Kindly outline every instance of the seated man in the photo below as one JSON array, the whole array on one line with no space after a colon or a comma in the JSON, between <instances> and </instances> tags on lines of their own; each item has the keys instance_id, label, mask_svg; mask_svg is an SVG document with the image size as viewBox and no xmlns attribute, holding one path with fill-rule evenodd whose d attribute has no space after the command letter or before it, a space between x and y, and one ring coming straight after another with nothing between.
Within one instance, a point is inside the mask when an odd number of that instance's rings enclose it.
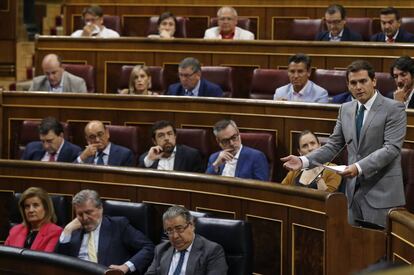
<instances>
[{"instance_id":1,"label":"seated man","mask_svg":"<svg viewBox=\"0 0 414 275\"><path fill-rule=\"evenodd\" d=\"M222 89L217 85L206 80L201 77L201 67L200 62L196 59L192 57L187 57L180 62L178 69L178 73L180 81L181 82L173 84L168 87L167 95L172 95L179 96L183 95L190 96L219 97L223 95Z\"/></svg>"},{"instance_id":2,"label":"seated man","mask_svg":"<svg viewBox=\"0 0 414 275\"><path fill-rule=\"evenodd\" d=\"M65 71L62 65L61 58L55 54L47 54L43 59L41 64L44 75L35 77L32 82L29 91L38 91L61 92L87 92L87 88L84 79Z\"/></svg>"},{"instance_id":3,"label":"seated man","mask_svg":"<svg viewBox=\"0 0 414 275\"><path fill-rule=\"evenodd\" d=\"M105 265L111 268L120 270L124 273L130 272L134 274L143 274L153 259L154 253L154 246L150 240L142 233L133 227L125 217L115 217L103 216L103 211L102 202L97 192L93 190L85 189L76 194L73 198L72 203L76 217L64 229L60 237L56 250L58 253Z\"/></svg>"},{"instance_id":4,"label":"seated man","mask_svg":"<svg viewBox=\"0 0 414 275\"><path fill-rule=\"evenodd\" d=\"M76 160L77 157L81 151L80 147L69 142L64 139L63 134L63 126L56 118L52 117L45 117L41 122L39 126L39 133L40 141L34 141L29 143L26 147L21 160L55 161L62 162L69 162L71 163Z\"/></svg>"},{"instance_id":5,"label":"seated man","mask_svg":"<svg viewBox=\"0 0 414 275\"><path fill-rule=\"evenodd\" d=\"M90 37L111 38L117 38L121 36L115 31L107 28L103 25L103 11L101 7L97 6L91 6L83 9L82 14L82 18L85 24L83 30L78 30L72 33L70 37Z\"/></svg>"},{"instance_id":6,"label":"seated man","mask_svg":"<svg viewBox=\"0 0 414 275\"><path fill-rule=\"evenodd\" d=\"M150 267L149 267L145 275L166 274L194 274L201 275L208 274L223 275L227 274L227 265L223 248L218 244L207 239L195 233L195 229L194 220L189 211L183 207L175 205L169 208L163 215L163 225L165 232L168 235L169 241L158 244L155 250L155 256Z\"/></svg>"},{"instance_id":7,"label":"seated man","mask_svg":"<svg viewBox=\"0 0 414 275\"><path fill-rule=\"evenodd\" d=\"M219 8L217 14L218 22L218 26L210 28L205 31L204 39L220 39L241 40L254 40L254 34L247 30L237 27L238 18L237 12L234 8L226 6Z\"/></svg>"},{"instance_id":8,"label":"seated man","mask_svg":"<svg viewBox=\"0 0 414 275\"><path fill-rule=\"evenodd\" d=\"M202 172L202 160L199 151L186 145L176 145L176 130L174 125L168 121L162 120L155 122L152 128L152 139L154 146L150 148L150 150L141 155L139 161L139 167L156 169L161 170L171 170L193 172Z\"/></svg>"},{"instance_id":9,"label":"seated man","mask_svg":"<svg viewBox=\"0 0 414 275\"><path fill-rule=\"evenodd\" d=\"M315 40L320 41L362 41L361 35L352 31L346 27L346 12L345 8L341 5L337 4L331 4L327 9L324 17L327 29L327 31L323 31L317 34Z\"/></svg>"},{"instance_id":10,"label":"seated man","mask_svg":"<svg viewBox=\"0 0 414 275\"><path fill-rule=\"evenodd\" d=\"M341 182L341 176L336 173L329 170L323 169L323 167L315 167L315 168L306 170L290 171L284 179L283 178L282 184L289 185L293 185L302 186L306 187L325 191L330 192L335 192L338 188ZM299 145L298 152L301 156L305 155L320 147L320 143L318 139L312 131L305 130L300 133L298 141Z\"/></svg>"},{"instance_id":11,"label":"seated man","mask_svg":"<svg viewBox=\"0 0 414 275\"><path fill-rule=\"evenodd\" d=\"M328 92L323 88L319 86L310 80L309 79L311 72L311 61L310 57L304 54L296 54L288 58L288 75L290 83L284 86L277 88L274 95L274 100L281 100L294 101L309 102L328 103Z\"/></svg>"},{"instance_id":12,"label":"seated man","mask_svg":"<svg viewBox=\"0 0 414 275\"><path fill-rule=\"evenodd\" d=\"M414 35L406 31L400 27L401 23L400 14L398 10L392 7L388 7L380 10L380 20L382 32L373 35L370 40L372 41L379 42L393 43L396 42L414 42Z\"/></svg>"},{"instance_id":13,"label":"seated man","mask_svg":"<svg viewBox=\"0 0 414 275\"><path fill-rule=\"evenodd\" d=\"M94 120L89 122L85 127L85 137L88 144L83 152L79 156L75 162L82 163L86 163L100 165L125 166L134 166L135 162L133 154L131 150L127 148L110 142L109 140L110 136L109 131L101 121Z\"/></svg>"},{"instance_id":14,"label":"seated man","mask_svg":"<svg viewBox=\"0 0 414 275\"><path fill-rule=\"evenodd\" d=\"M391 75L394 79L397 87L397 90L392 93L392 98L405 104L406 108L414 108L414 100L413 96L414 88L414 61L408 56L404 56L397 58L391 66L390 70Z\"/></svg>"},{"instance_id":15,"label":"seated man","mask_svg":"<svg viewBox=\"0 0 414 275\"><path fill-rule=\"evenodd\" d=\"M213 131L217 141L222 150L211 155L208 162L208 166L206 172L208 174L212 174L249 179L253 179L265 181L269 181L269 166L265 155L261 152L255 149L242 145L239 131L234 121L230 120L221 120L214 125Z\"/></svg>"}]
</instances>

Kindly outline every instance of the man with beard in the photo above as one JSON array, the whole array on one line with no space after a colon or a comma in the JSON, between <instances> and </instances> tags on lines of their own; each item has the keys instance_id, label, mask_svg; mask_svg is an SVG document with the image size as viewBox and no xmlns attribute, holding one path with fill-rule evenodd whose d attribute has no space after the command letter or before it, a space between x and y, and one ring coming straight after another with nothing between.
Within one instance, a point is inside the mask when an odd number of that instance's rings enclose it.
<instances>
[{"instance_id":1,"label":"man with beard","mask_svg":"<svg viewBox=\"0 0 414 275\"><path fill-rule=\"evenodd\" d=\"M151 129L152 139L154 146L150 148L150 150L141 155L139 161L139 167L156 169L161 170L171 170L191 172L202 172L202 160L199 151L186 145L176 145L176 129L172 123L168 121L162 120L156 122Z\"/></svg>"},{"instance_id":2,"label":"man with beard","mask_svg":"<svg viewBox=\"0 0 414 275\"><path fill-rule=\"evenodd\" d=\"M102 202L97 191L85 189L76 194L73 198L72 203L76 218L66 225L60 237L56 250L58 253L101 264L113 269L121 270L125 274L144 274L147 268L150 264L154 255L154 246L150 240L141 232L133 227L125 217L116 217L104 216Z\"/></svg>"},{"instance_id":3,"label":"man with beard","mask_svg":"<svg viewBox=\"0 0 414 275\"><path fill-rule=\"evenodd\" d=\"M214 153L210 156L206 173L225 176L260 180L265 181L269 181L269 166L265 155L261 152L255 149L242 145L240 134L237 126L234 121L225 119L216 123L213 130L217 142L223 151L221 151Z\"/></svg>"},{"instance_id":4,"label":"man with beard","mask_svg":"<svg viewBox=\"0 0 414 275\"><path fill-rule=\"evenodd\" d=\"M114 144L109 141L110 136L109 131L101 121L94 120L88 123L85 128L85 137L88 144L83 152L79 156L75 162L84 163L100 165L123 166L134 166L136 162L134 160L133 154L131 150L122 146Z\"/></svg>"},{"instance_id":5,"label":"man with beard","mask_svg":"<svg viewBox=\"0 0 414 275\"><path fill-rule=\"evenodd\" d=\"M414 61L408 56L403 56L396 59L392 65L390 69L391 76L394 78L397 88L397 90L393 92L392 97L396 100L401 102L405 104L406 108L414 108L414 101L413 97L414 85Z\"/></svg>"},{"instance_id":6,"label":"man with beard","mask_svg":"<svg viewBox=\"0 0 414 275\"><path fill-rule=\"evenodd\" d=\"M375 34L371 37L371 41L380 42L392 43L399 42L407 43L408 42L414 42L414 35L408 32L401 28L401 21L400 14L398 10L392 7L388 7L380 10L380 20L382 32Z\"/></svg>"}]
</instances>

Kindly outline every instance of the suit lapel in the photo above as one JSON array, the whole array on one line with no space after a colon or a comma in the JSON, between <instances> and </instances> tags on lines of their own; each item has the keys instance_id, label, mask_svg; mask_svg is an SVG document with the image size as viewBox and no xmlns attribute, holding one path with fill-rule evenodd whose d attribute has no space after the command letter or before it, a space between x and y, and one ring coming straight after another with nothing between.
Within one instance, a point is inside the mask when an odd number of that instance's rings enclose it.
<instances>
[{"instance_id":1,"label":"suit lapel","mask_svg":"<svg viewBox=\"0 0 414 275\"><path fill-rule=\"evenodd\" d=\"M377 97L373 103L370 110L369 111L367 117L366 117L361 130L359 142L358 147L362 144L363 140L364 140L365 134L371 123L377 112L380 108L381 105L383 101L383 99L379 93L378 91Z\"/></svg>"},{"instance_id":2,"label":"suit lapel","mask_svg":"<svg viewBox=\"0 0 414 275\"><path fill-rule=\"evenodd\" d=\"M186 271L186 275L198 274L196 272L196 270L197 266L203 253L203 245L200 240L200 239L196 234L195 237L192 248L191 249L187 263Z\"/></svg>"},{"instance_id":3,"label":"suit lapel","mask_svg":"<svg viewBox=\"0 0 414 275\"><path fill-rule=\"evenodd\" d=\"M117 150L116 145L115 147L113 143L111 143L110 152L109 151L108 161L108 165L115 165L117 164L114 164L115 160L115 158L117 155Z\"/></svg>"},{"instance_id":4,"label":"suit lapel","mask_svg":"<svg viewBox=\"0 0 414 275\"><path fill-rule=\"evenodd\" d=\"M243 162L243 158L245 151L245 146L243 146L240 153L238 158L237 161L235 173L235 177L239 177L240 172L242 169Z\"/></svg>"},{"instance_id":5,"label":"suit lapel","mask_svg":"<svg viewBox=\"0 0 414 275\"><path fill-rule=\"evenodd\" d=\"M206 84L204 79L202 77L200 80L200 84L198 92L198 96L204 96L206 92Z\"/></svg>"},{"instance_id":6,"label":"suit lapel","mask_svg":"<svg viewBox=\"0 0 414 275\"><path fill-rule=\"evenodd\" d=\"M99 234L99 242L97 250L98 250L97 257L98 255L98 263L105 265L107 265L108 261L107 263L106 256L108 255L107 251L109 251L109 247L112 240L111 232L109 222L106 217L103 217Z\"/></svg>"},{"instance_id":7,"label":"suit lapel","mask_svg":"<svg viewBox=\"0 0 414 275\"><path fill-rule=\"evenodd\" d=\"M66 141L64 141L64 143L59 154L57 161L63 162L68 158L67 153L67 147L68 145Z\"/></svg>"},{"instance_id":8,"label":"suit lapel","mask_svg":"<svg viewBox=\"0 0 414 275\"><path fill-rule=\"evenodd\" d=\"M182 168L184 159L179 156L181 156L182 148L180 145L176 145L176 152L174 160L174 169L175 171L179 171L184 170L180 168Z\"/></svg>"},{"instance_id":9,"label":"suit lapel","mask_svg":"<svg viewBox=\"0 0 414 275\"><path fill-rule=\"evenodd\" d=\"M163 254L160 260L160 274L168 274L174 251L174 247L172 246L170 246L166 253Z\"/></svg>"},{"instance_id":10,"label":"suit lapel","mask_svg":"<svg viewBox=\"0 0 414 275\"><path fill-rule=\"evenodd\" d=\"M356 142L354 143L358 145L358 141L356 131L356 116L358 109L358 105L357 100L355 100L352 105L351 109L349 110L350 112L347 117L351 117L352 133L352 139Z\"/></svg>"}]
</instances>

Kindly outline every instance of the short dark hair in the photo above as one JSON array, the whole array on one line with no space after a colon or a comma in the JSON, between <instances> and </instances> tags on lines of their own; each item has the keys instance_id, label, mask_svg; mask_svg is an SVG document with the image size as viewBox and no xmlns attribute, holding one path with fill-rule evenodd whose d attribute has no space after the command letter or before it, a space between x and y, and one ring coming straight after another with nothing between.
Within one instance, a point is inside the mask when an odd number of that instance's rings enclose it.
<instances>
[{"instance_id":1,"label":"short dark hair","mask_svg":"<svg viewBox=\"0 0 414 275\"><path fill-rule=\"evenodd\" d=\"M200 61L193 57L187 57L180 62L179 67L180 68L184 69L185 68L192 67L193 71L193 72L197 72L201 71L201 66Z\"/></svg>"},{"instance_id":2,"label":"short dark hair","mask_svg":"<svg viewBox=\"0 0 414 275\"><path fill-rule=\"evenodd\" d=\"M398 58L397 58L390 67L390 73L393 78L394 78L393 70L395 68L404 72L408 72L412 75L410 76L414 76L414 61L411 57L407 56L402 56Z\"/></svg>"},{"instance_id":3,"label":"short dark hair","mask_svg":"<svg viewBox=\"0 0 414 275\"><path fill-rule=\"evenodd\" d=\"M320 143L318 138L315 134L315 133L310 130L306 130L308 129L304 130L299 134L298 141L298 149L300 149L300 142L302 137L308 134L310 134L314 136L318 143L319 145Z\"/></svg>"},{"instance_id":4,"label":"short dark hair","mask_svg":"<svg viewBox=\"0 0 414 275\"><path fill-rule=\"evenodd\" d=\"M380 15L386 15L395 14L396 19L399 20L400 20L400 14L399 10L395 9L397 8L391 7L386 7L388 8L384 8L380 10Z\"/></svg>"},{"instance_id":5,"label":"short dark hair","mask_svg":"<svg viewBox=\"0 0 414 275\"><path fill-rule=\"evenodd\" d=\"M214 125L213 130L214 135L217 136L219 132L223 130L229 126L230 125L232 125L238 132L238 128L236 124L233 120L225 119L219 121Z\"/></svg>"},{"instance_id":6,"label":"short dark hair","mask_svg":"<svg viewBox=\"0 0 414 275\"><path fill-rule=\"evenodd\" d=\"M63 127L62 125L56 118L52 117L47 117L43 119L38 127L39 133L41 135L47 135L51 129L56 135L61 135L59 134L63 133Z\"/></svg>"},{"instance_id":7,"label":"short dark hair","mask_svg":"<svg viewBox=\"0 0 414 275\"><path fill-rule=\"evenodd\" d=\"M95 16L102 17L103 17L103 11L101 7L97 5L91 5L93 6L85 7L82 12L82 17L83 17L87 14L91 14Z\"/></svg>"},{"instance_id":8,"label":"short dark hair","mask_svg":"<svg viewBox=\"0 0 414 275\"><path fill-rule=\"evenodd\" d=\"M309 56L305 54L301 53L299 53L289 57L288 61L288 65L289 64L293 62L294 63L303 63L305 64L308 72L311 66L311 60Z\"/></svg>"},{"instance_id":9,"label":"short dark hair","mask_svg":"<svg viewBox=\"0 0 414 275\"><path fill-rule=\"evenodd\" d=\"M347 83L349 81L348 77L351 72L353 73L358 72L362 70L366 70L368 73L368 75L372 81L375 77L375 71L371 64L367 61L363 60L355 60L357 61L353 61L347 68L346 73L346 79Z\"/></svg>"},{"instance_id":10,"label":"short dark hair","mask_svg":"<svg viewBox=\"0 0 414 275\"><path fill-rule=\"evenodd\" d=\"M176 135L176 129L172 122L165 120L160 120L155 122L151 129L151 135L154 140L155 140L155 134L157 130L162 129L166 127L171 126L173 130L175 135Z\"/></svg>"},{"instance_id":11,"label":"short dark hair","mask_svg":"<svg viewBox=\"0 0 414 275\"><path fill-rule=\"evenodd\" d=\"M168 11L164 12L159 16L157 23L157 27L158 25L159 27L162 22L163 21L168 18L173 18L173 19L175 23L176 29L178 24L178 23L176 18L174 14L172 12Z\"/></svg>"},{"instance_id":12,"label":"short dark hair","mask_svg":"<svg viewBox=\"0 0 414 275\"><path fill-rule=\"evenodd\" d=\"M327 13L331 15L336 13L339 12L341 16L341 19L345 19L346 15L346 11L344 7L341 5L337 4L333 4L329 6L328 7L325 13Z\"/></svg>"}]
</instances>

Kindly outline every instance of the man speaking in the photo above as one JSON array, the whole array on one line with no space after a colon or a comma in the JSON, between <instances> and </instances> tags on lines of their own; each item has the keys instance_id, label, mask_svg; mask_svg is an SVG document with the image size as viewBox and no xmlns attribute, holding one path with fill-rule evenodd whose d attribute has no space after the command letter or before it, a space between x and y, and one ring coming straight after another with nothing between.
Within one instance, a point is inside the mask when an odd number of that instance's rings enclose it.
<instances>
[{"instance_id":1,"label":"man speaking","mask_svg":"<svg viewBox=\"0 0 414 275\"><path fill-rule=\"evenodd\" d=\"M376 83L374 68L366 61L358 60L349 65L346 72L348 88L356 100L345 103L341 106L335 128L327 143L320 148L304 156L299 157L291 155L281 159L288 170L296 170L315 166L330 161L341 148L347 144L348 156L348 166L340 174L346 178L346 195L348 199L348 219L351 224L358 224L360 220L376 224L385 227L388 210L394 207L404 205L405 201L402 176L400 151L403 144L406 131L406 119L405 106L401 103L384 97L375 89Z\"/></svg>"}]
</instances>

